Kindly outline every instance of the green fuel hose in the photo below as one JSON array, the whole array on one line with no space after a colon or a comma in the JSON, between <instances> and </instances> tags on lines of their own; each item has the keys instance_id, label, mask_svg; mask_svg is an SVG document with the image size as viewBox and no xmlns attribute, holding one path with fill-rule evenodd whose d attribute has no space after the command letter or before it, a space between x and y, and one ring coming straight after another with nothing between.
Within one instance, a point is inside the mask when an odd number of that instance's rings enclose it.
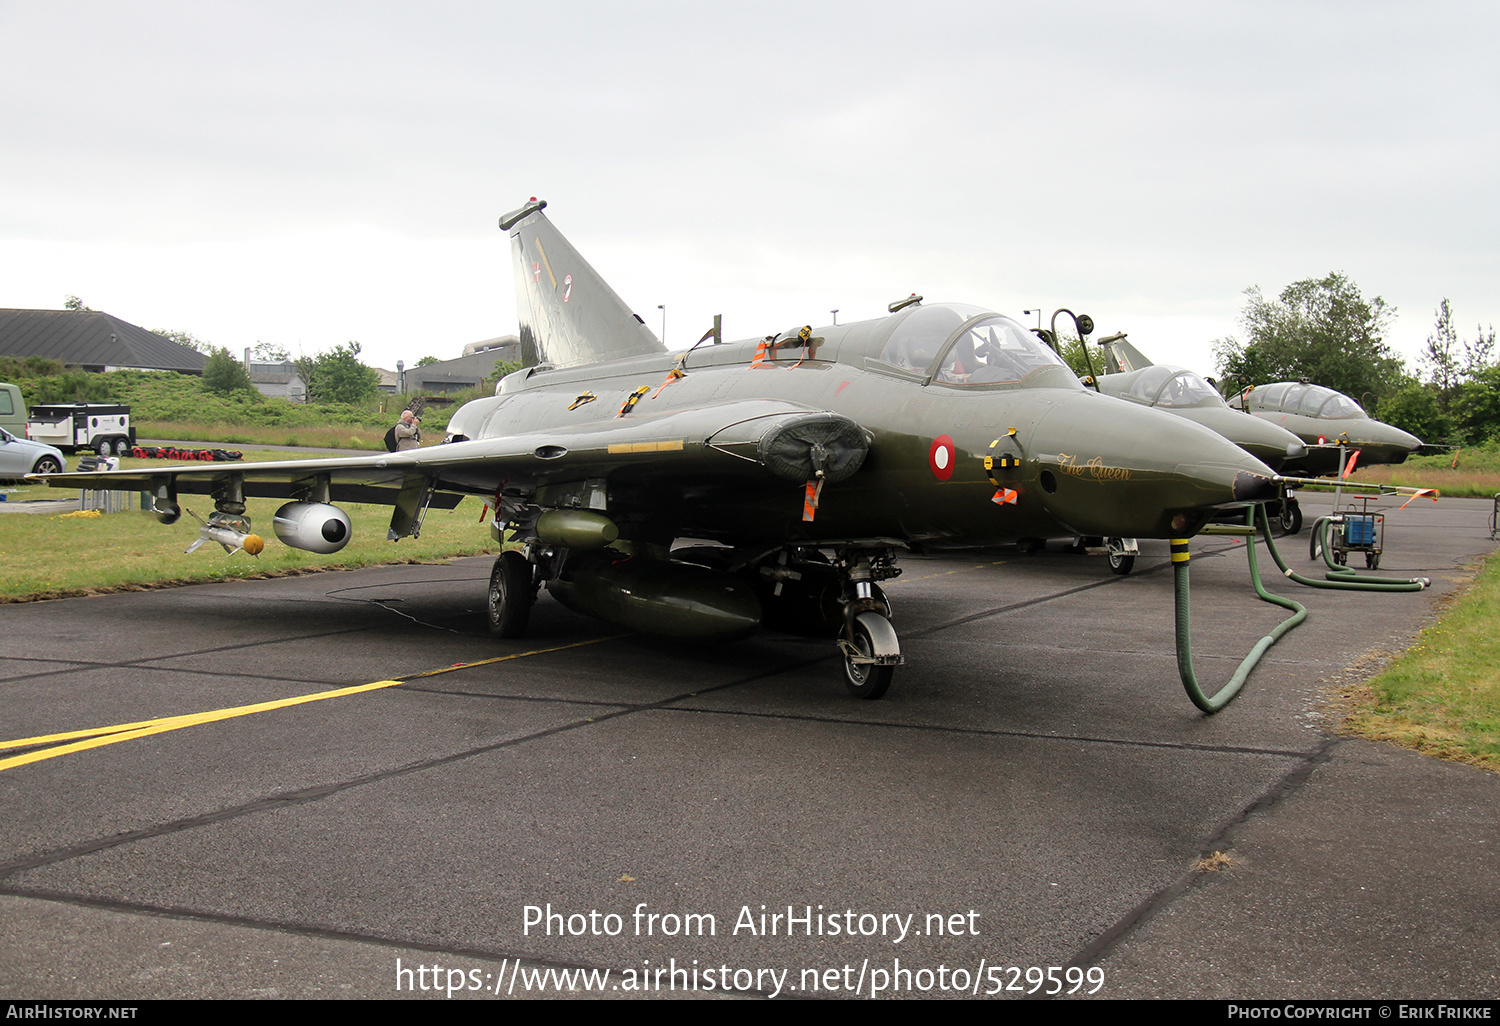
<instances>
[{"instance_id":1,"label":"green fuel hose","mask_svg":"<svg viewBox=\"0 0 1500 1026\"><path fill-rule=\"evenodd\" d=\"M1272 538L1268 519L1263 506L1258 506L1262 534L1270 554L1284 575L1293 581L1310 587L1345 590L1394 591L1402 592L1423 590L1431 584L1428 578L1397 579L1363 575L1334 563L1331 558L1328 534L1336 521L1330 517L1321 518L1315 528L1324 561L1330 570L1322 582L1299 574L1290 569L1280 555Z\"/></svg>"},{"instance_id":2,"label":"green fuel hose","mask_svg":"<svg viewBox=\"0 0 1500 1026\"><path fill-rule=\"evenodd\" d=\"M1253 509L1244 527L1210 525L1203 533L1240 535L1245 537L1248 563L1257 595L1262 600L1295 612L1259 641L1242 661L1227 684L1211 697L1206 695L1198 683L1193 667L1190 644L1189 543L1187 539L1172 539L1171 546L1175 588L1176 642L1179 672L1187 695L1196 707L1209 715L1220 711L1236 696L1265 652L1286 633L1306 620L1307 611L1300 603L1266 592L1258 570Z\"/></svg>"}]
</instances>

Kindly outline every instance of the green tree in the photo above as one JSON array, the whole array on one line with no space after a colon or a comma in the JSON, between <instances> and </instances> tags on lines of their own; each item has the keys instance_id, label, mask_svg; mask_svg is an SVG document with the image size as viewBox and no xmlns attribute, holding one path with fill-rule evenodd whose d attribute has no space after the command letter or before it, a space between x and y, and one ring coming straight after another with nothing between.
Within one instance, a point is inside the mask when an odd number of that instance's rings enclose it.
<instances>
[{"instance_id":1,"label":"green tree","mask_svg":"<svg viewBox=\"0 0 1500 1026\"><path fill-rule=\"evenodd\" d=\"M1407 431L1428 442L1446 442L1454 433L1454 423L1441 406L1439 389L1436 385L1424 384L1415 380L1410 381L1380 401L1374 415L1383 421Z\"/></svg>"},{"instance_id":2,"label":"green tree","mask_svg":"<svg viewBox=\"0 0 1500 1026\"><path fill-rule=\"evenodd\" d=\"M1426 339L1421 359L1429 370L1431 383L1437 387L1439 404L1446 410L1454 389L1458 385L1462 371L1459 365L1459 340L1452 323L1452 314L1449 300L1445 297L1435 312L1436 318L1434 330Z\"/></svg>"},{"instance_id":3,"label":"green tree","mask_svg":"<svg viewBox=\"0 0 1500 1026\"><path fill-rule=\"evenodd\" d=\"M362 348L358 342L350 341L312 357L300 357L295 361L298 371L306 382L309 398L321 402L359 403L373 398L377 393L380 378L377 372L361 363L357 358Z\"/></svg>"},{"instance_id":4,"label":"green tree","mask_svg":"<svg viewBox=\"0 0 1500 1026\"><path fill-rule=\"evenodd\" d=\"M422 367L441 362L436 356L427 355L417 360L415 364L416 367Z\"/></svg>"},{"instance_id":5,"label":"green tree","mask_svg":"<svg viewBox=\"0 0 1500 1026\"><path fill-rule=\"evenodd\" d=\"M1287 286L1276 300L1267 300L1257 286L1246 290L1248 301L1241 318L1248 340L1243 344L1231 337L1214 342L1214 351L1225 389L1234 390L1278 380L1309 380L1360 399L1367 393L1379 398L1394 391L1405 378L1404 365L1382 338L1395 311L1378 296L1366 301L1356 284L1336 271L1322 279L1306 279Z\"/></svg>"},{"instance_id":6,"label":"green tree","mask_svg":"<svg viewBox=\"0 0 1500 1026\"><path fill-rule=\"evenodd\" d=\"M211 391L226 395L238 391L256 393L245 366L224 347L211 347L209 356L205 364L202 380L205 387Z\"/></svg>"},{"instance_id":7,"label":"green tree","mask_svg":"<svg viewBox=\"0 0 1500 1026\"><path fill-rule=\"evenodd\" d=\"M496 361L493 375L485 379L484 385L488 391L492 392L502 378L515 371L522 369L522 365L518 363L505 361Z\"/></svg>"},{"instance_id":8,"label":"green tree","mask_svg":"<svg viewBox=\"0 0 1500 1026\"><path fill-rule=\"evenodd\" d=\"M269 363L281 363L289 360L289 352L285 347L265 342L257 342L252 351L253 357L260 362Z\"/></svg>"},{"instance_id":9,"label":"green tree","mask_svg":"<svg viewBox=\"0 0 1500 1026\"><path fill-rule=\"evenodd\" d=\"M1492 324L1487 331L1481 324L1477 329L1477 336L1474 343L1464 343L1465 355L1464 373L1471 377L1492 366L1496 344L1496 332Z\"/></svg>"},{"instance_id":10,"label":"green tree","mask_svg":"<svg viewBox=\"0 0 1500 1026\"><path fill-rule=\"evenodd\" d=\"M1500 365L1492 365L1479 371L1457 387L1451 406L1452 415L1460 433L1467 442L1472 443L1500 437Z\"/></svg>"},{"instance_id":11,"label":"green tree","mask_svg":"<svg viewBox=\"0 0 1500 1026\"><path fill-rule=\"evenodd\" d=\"M64 306L64 310L77 311L91 311L91 308L85 305L81 299L75 295L70 294L65 297Z\"/></svg>"}]
</instances>

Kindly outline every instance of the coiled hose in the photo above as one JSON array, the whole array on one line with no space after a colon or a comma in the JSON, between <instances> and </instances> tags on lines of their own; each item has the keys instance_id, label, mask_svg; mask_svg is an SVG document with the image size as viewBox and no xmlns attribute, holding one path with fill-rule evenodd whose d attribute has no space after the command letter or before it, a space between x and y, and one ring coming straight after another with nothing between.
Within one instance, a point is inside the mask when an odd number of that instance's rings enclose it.
<instances>
[{"instance_id":1,"label":"coiled hose","mask_svg":"<svg viewBox=\"0 0 1500 1026\"><path fill-rule=\"evenodd\" d=\"M1329 570L1322 582L1296 573L1290 569L1281 557L1272 539L1268 520L1262 506L1259 507L1262 532L1270 554L1284 575L1297 583L1312 587L1345 590L1391 591L1402 592L1422 590L1430 586L1430 578L1399 579L1363 575L1333 562L1329 542L1329 533L1337 521L1336 517L1321 517L1315 527L1322 557Z\"/></svg>"},{"instance_id":2,"label":"coiled hose","mask_svg":"<svg viewBox=\"0 0 1500 1026\"><path fill-rule=\"evenodd\" d=\"M1266 592L1258 570L1254 522L1257 509L1265 524L1264 506L1255 506L1248 512L1245 526L1210 525L1202 530L1204 534L1244 535L1251 578L1258 597L1262 600L1295 612L1259 641L1244 658L1227 684L1211 697L1205 694L1197 680L1192 661L1190 641L1189 543L1187 539L1171 539L1171 550L1174 573L1177 658L1180 676L1189 699L1204 713L1213 714L1224 708L1236 696L1265 652L1288 631L1301 624L1307 617L1306 609L1300 603Z\"/></svg>"}]
</instances>

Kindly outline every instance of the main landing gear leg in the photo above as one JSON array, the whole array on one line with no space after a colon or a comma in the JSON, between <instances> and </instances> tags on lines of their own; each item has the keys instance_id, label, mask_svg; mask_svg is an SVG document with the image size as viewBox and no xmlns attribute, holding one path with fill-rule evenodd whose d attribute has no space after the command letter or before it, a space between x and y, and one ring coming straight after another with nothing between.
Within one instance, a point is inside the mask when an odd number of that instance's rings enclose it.
<instances>
[{"instance_id":1,"label":"main landing gear leg","mask_svg":"<svg viewBox=\"0 0 1500 1026\"><path fill-rule=\"evenodd\" d=\"M843 656L846 687L855 697L870 700L879 699L886 693L892 681L895 666L903 662L896 633L889 620L890 607L876 581L898 574L888 553L876 554L856 553L840 560L847 569L844 610L845 627L838 643Z\"/></svg>"},{"instance_id":2,"label":"main landing gear leg","mask_svg":"<svg viewBox=\"0 0 1500 1026\"><path fill-rule=\"evenodd\" d=\"M488 589L487 610L489 630L492 635L505 638L521 637L525 633L530 611L535 599L536 589L532 565L517 551L504 551L495 561Z\"/></svg>"}]
</instances>

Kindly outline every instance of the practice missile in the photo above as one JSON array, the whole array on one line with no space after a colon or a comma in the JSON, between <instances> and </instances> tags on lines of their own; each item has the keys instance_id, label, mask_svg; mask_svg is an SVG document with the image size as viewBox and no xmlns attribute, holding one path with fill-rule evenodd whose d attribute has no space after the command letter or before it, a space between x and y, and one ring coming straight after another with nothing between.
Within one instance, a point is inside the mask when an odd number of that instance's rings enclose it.
<instances>
[{"instance_id":1,"label":"practice missile","mask_svg":"<svg viewBox=\"0 0 1500 1026\"><path fill-rule=\"evenodd\" d=\"M188 510L201 523L200 536L185 550L185 554L194 552L208 541L216 542L222 545L227 554L242 550L255 557L264 549L264 540L252 531L249 519L243 516L214 512L206 522Z\"/></svg>"}]
</instances>

